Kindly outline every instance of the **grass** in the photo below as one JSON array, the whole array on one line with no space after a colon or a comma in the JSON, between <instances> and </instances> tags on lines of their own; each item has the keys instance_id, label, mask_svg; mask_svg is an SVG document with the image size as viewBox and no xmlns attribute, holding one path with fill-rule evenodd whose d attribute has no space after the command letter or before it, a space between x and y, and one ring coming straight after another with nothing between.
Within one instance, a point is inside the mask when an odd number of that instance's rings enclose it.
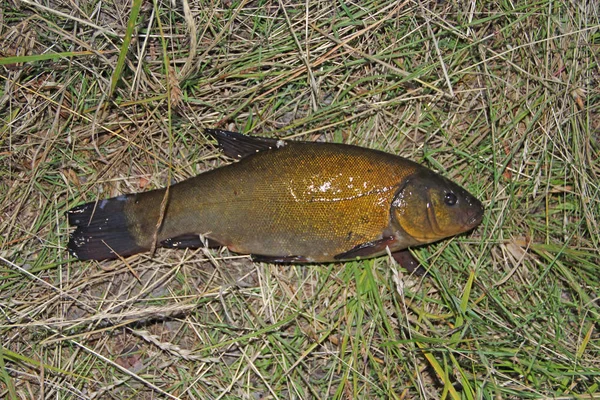
<instances>
[{"instance_id":1,"label":"grass","mask_svg":"<svg viewBox=\"0 0 600 400\"><path fill-rule=\"evenodd\" d=\"M77 2L5 1L0 9L0 354L0 398L122 399L339 398L467 398L600 398L600 346L598 292L600 285L600 90L600 20L598 2L365 2L359 3L266 1L180 2ZM350 143L407 156L459 182L486 203L485 221L472 233L413 251L431 273L426 280L403 273L387 256L356 263L301 266L261 264L223 250L174 251L165 249L112 262L79 262L65 252L69 231L64 212L81 202L165 186L228 162L200 131L204 127L218 127L262 135Z\"/></svg>"}]
</instances>

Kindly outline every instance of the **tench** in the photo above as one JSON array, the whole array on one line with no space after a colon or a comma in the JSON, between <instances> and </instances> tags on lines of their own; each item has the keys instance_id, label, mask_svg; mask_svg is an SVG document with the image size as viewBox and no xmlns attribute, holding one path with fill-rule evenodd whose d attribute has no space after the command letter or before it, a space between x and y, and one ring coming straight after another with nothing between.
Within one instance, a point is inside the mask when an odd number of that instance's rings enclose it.
<instances>
[{"instance_id":1,"label":"tench","mask_svg":"<svg viewBox=\"0 0 600 400\"><path fill-rule=\"evenodd\" d=\"M135 194L129 194L80 205L68 211L69 224L76 227L70 238L68 249L77 259L113 259L147 251L155 247L178 247L225 246L233 252L252 255L262 261L275 262L322 263L351 260L382 255L389 249L400 260L409 253L404 249L429 243L471 230L481 222L484 210L481 202L461 187L427 168L407 159L380 151L344 144L287 141L249 136L227 131L213 129L205 131L215 138L225 154L240 160L162 189Z\"/></svg>"}]
</instances>

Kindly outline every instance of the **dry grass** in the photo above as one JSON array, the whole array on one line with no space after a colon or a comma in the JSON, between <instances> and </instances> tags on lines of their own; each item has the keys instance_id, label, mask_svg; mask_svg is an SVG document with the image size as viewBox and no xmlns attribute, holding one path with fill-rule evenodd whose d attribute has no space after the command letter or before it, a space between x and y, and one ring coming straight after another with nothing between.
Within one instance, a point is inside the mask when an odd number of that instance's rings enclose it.
<instances>
[{"instance_id":1,"label":"dry grass","mask_svg":"<svg viewBox=\"0 0 600 400\"><path fill-rule=\"evenodd\" d=\"M256 1L170 2L5 0L0 9L0 266L0 398L122 399L313 398L591 398L600 396L599 270L600 24L599 2L324 2ZM486 202L485 221L474 233L414 251L431 272L431 280L402 275L387 257L343 265L289 266L258 264L224 251L160 251L113 262L80 262L69 258L65 248L69 232L64 213L81 202L165 186L227 162L201 133L201 127L218 127L273 136L352 143L408 156L453 178Z\"/></svg>"}]
</instances>

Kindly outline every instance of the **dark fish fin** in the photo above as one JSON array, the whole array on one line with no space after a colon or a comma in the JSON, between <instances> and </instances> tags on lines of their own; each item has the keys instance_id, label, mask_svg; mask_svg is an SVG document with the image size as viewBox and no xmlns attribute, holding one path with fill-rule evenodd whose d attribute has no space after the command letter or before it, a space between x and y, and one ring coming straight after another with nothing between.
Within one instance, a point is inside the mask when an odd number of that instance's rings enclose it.
<instances>
[{"instance_id":1,"label":"dark fish fin","mask_svg":"<svg viewBox=\"0 0 600 400\"><path fill-rule=\"evenodd\" d=\"M408 249L397 251L391 254L396 262L410 273L420 276L425 276L428 274L427 271L411 253Z\"/></svg>"},{"instance_id":2,"label":"dark fish fin","mask_svg":"<svg viewBox=\"0 0 600 400\"><path fill-rule=\"evenodd\" d=\"M69 224L76 227L75 231L71 233L69 242L67 246L69 253L81 260L92 260L114 259L120 256L126 256L149 250L138 245L128 231L127 220L124 211L124 207L130 195L123 195L117 197L84 204L73 208L67 212Z\"/></svg>"},{"instance_id":3,"label":"dark fish fin","mask_svg":"<svg viewBox=\"0 0 600 400\"><path fill-rule=\"evenodd\" d=\"M378 240L361 244L356 246L352 249L346 252L339 254L334 257L337 260L350 260L358 258L367 258L385 251L386 247L393 247L393 246L397 240L394 236L389 236Z\"/></svg>"},{"instance_id":4,"label":"dark fish fin","mask_svg":"<svg viewBox=\"0 0 600 400\"><path fill-rule=\"evenodd\" d=\"M275 263L309 263L312 262L305 257L301 256L272 256L256 255L252 255L252 260L256 262Z\"/></svg>"},{"instance_id":5,"label":"dark fish fin","mask_svg":"<svg viewBox=\"0 0 600 400\"><path fill-rule=\"evenodd\" d=\"M270 138L265 138L241 134L234 132L216 129L205 129L205 132L216 139L220 148L226 156L233 158L240 159L256 153L260 151L281 147L286 145L286 141Z\"/></svg>"},{"instance_id":6,"label":"dark fish fin","mask_svg":"<svg viewBox=\"0 0 600 400\"><path fill-rule=\"evenodd\" d=\"M161 247L170 248L198 248L206 246L209 247L220 247L221 244L211 239L205 237L205 242L203 243L199 235L193 234L187 234L167 239L161 242L160 245Z\"/></svg>"}]
</instances>

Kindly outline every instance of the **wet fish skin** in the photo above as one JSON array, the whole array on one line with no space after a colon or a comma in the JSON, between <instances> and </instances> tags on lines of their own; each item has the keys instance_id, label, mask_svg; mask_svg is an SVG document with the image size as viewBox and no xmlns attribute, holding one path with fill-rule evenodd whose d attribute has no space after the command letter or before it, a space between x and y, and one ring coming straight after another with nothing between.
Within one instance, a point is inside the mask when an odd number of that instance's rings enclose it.
<instances>
[{"instance_id":1,"label":"wet fish skin","mask_svg":"<svg viewBox=\"0 0 600 400\"><path fill-rule=\"evenodd\" d=\"M227 246L231 251L259 256L264 260L278 262L330 262L377 256L385 253L387 247L393 252L443 239L473 229L482 219L483 207L477 199L455 183L412 161L384 152L343 144L284 141L253 137L225 131L208 130L218 141L225 153L241 159L229 165L209 171L164 189L116 197L75 207L68 213L70 225L76 226L68 246L70 252L79 259L109 259L148 251L156 238L158 246L173 247L197 247L202 245L200 237L208 239L211 245ZM165 212L161 221L160 209L167 195Z\"/></svg>"}]
</instances>

